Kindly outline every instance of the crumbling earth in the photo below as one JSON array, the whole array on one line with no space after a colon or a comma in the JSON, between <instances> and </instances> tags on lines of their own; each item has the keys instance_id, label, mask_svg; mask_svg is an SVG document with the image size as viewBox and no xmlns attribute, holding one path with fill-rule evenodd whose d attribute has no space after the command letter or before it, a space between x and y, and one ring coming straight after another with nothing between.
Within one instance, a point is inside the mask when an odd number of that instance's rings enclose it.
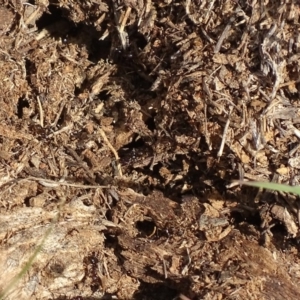
<instances>
[{"instance_id":1,"label":"crumbling earth","mask_svg":"<svg viewBox=\"0 0 300 300\"><path fill-rule=\"evenodd\" d=\"M0 271L0 292L3 299L236 299L300 299L299 221L299 199L295 196L242 187L233 180L265 180L299 185L299 123L299 59L300 55L299 4L298 0L185 0L123 0L48 0L28 1L0 0L0 7L0 238L1 242ZM21 272L20 280L11 282Z\"/></svg>"}]
</instances>

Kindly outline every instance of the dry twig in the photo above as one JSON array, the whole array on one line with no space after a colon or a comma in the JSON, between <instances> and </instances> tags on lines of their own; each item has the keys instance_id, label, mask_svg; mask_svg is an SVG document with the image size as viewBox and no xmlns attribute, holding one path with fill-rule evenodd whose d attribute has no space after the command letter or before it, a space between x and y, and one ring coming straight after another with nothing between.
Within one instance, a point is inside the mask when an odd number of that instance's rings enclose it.
<instances>
[{"instance_id":1,"label":"dry twig","mask_svg":"<svg viewBox=\"0 0 300 300\"><path fill-rule=\"evenodd\" d=\"M120 177L124 176L122 175L122 171L121 166L119 160L120 162L120 158L117 152L111 144L107 138L105 132L100 128L99 127L99 132L104 141L113 153L116 159L117 169Z\"/></svg>"}]
</instances>

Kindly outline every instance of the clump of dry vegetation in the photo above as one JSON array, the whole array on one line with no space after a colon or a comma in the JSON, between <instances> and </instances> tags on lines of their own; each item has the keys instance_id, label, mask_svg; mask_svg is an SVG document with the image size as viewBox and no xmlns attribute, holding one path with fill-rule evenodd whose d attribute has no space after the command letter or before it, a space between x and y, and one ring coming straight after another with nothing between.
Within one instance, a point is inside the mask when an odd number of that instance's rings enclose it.
<instances>
[{"instance_id":1,"label":"clump of dry vegetation","mask_svg":"<svg viewBox=\"0 0 300 300\"><path fill-rule=\"evenodd\" d=\"M299 8L297 1L217 0L156 1L146 0L86 0L82 1L48 0L32 1L0 0L0 102L0 205L1 271L0 288L2 292L24 267L47 232L51 232L42 244L42 248L25 274L3 298L8 299L159 299L296 299L300 297L298 285L300 275L299 248L299 198L280 192L259 191L236 184L232 180L249 180L270 181L297 185L299 181L299 55L300 51Z\"/></svg>"}]
</instances>

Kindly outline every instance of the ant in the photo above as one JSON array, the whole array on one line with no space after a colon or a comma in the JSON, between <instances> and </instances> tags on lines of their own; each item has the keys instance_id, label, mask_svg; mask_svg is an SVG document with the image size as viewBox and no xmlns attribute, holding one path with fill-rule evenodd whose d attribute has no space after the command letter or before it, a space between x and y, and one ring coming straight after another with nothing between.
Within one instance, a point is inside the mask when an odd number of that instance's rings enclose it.
<instances>
[{"instance_id":1,"label":"ant","mask_svg":"<svg viewBox=\"0 0 300 300\"><path fill-rule=\"evenodd\" d=\"M100 278L98 274L98 263L99 261L97 257L95 252L92 252L91 255L88 256L84 258L85 268L85 278L90 278L91 280L91 289L94 294L99 288L101 283L101 282Z\"/></svg>"}]
</instances>

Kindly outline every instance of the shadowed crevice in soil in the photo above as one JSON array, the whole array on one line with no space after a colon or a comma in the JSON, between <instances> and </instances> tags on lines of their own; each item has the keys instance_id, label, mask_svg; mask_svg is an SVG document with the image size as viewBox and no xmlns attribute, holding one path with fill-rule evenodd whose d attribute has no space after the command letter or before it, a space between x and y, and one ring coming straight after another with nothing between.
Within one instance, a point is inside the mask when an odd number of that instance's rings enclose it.
<instances>
[{"instance_id":1,"label":"shadowed crevice in soil","mask_svg":"<svg viewBox=\"0 0 300 300\"><path fill-rule=\"evenodd\" d=\"M153 284L149 283L142 282L138 291L133 295L133 299L136 300L155 300L153 299L161 300L165 299L167 300L171 300L175 298L179 295L179 292L175 289L170 288L162 284L158 283Z\"/></svg>"}]
</instances>

